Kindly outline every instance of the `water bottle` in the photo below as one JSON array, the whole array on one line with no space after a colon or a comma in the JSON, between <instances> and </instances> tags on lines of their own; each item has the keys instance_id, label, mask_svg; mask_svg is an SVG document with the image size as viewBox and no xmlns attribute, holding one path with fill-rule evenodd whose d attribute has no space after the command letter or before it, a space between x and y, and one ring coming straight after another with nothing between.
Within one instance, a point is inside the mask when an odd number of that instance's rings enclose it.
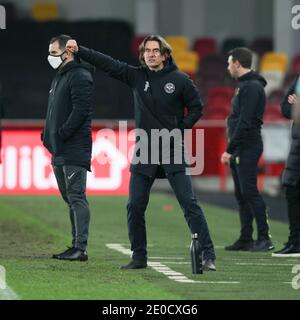
<instances>
[{"instance_id":1,"label":"water bottle","mask_svg":"<svg viewBox=\"0 0 300 320\"><path fill-rule=\"evenodd\" d=\"M192 239L190 247L191 258L192 272L194 274L201 274L203 273L202 266L202 261L201 250L198 238L198 234L196 233L194 234L192 234Z\"/></svg>"}]
</instances>

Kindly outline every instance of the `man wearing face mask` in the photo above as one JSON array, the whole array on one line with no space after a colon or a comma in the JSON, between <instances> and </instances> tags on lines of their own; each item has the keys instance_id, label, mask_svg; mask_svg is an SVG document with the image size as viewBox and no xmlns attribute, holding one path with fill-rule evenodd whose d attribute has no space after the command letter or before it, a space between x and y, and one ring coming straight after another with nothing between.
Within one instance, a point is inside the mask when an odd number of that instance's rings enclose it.
<instances>
[{"instance_id":1,"label":"man wearing face mask","mask_svg":"<svg viewBox=\"0 0 300 320\"><path fill-rule=\"evenodd\" d=\"M85 196L87 171L90 171L91 154L92 144L91 130L92 108L93 79L91 72L88 67L75 59L72 53L65 51L66 44L70 37L66 35L61 35L51 39L49 47L49 51L48 62L57 72L52 82L49 93L48 108L44 129L42 135L42 140L44 145L52 155L52 164L59 190L64 200L68 204L72 230L72 246L63 252L58 254L53 254L53 259L85 261L89 259L86 251L87 245L90 216L89 205Z\"/></svg>"}]
</instances>

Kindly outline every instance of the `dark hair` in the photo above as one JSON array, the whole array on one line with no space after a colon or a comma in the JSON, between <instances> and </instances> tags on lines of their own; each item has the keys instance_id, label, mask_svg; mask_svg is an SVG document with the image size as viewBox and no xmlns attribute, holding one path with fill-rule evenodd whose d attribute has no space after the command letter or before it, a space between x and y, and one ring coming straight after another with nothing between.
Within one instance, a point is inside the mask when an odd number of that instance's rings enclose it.
<instances>
[{"instance_id":1,"label":"dark hair","mask_svg":"<svg viewBox=\"0 0 300 320\"><path fill-rule=\"evenodd\" d=\"M51 44L57 41L59 44L59 48L62 50L64 50L68 41L72 39L73 38L68 35L65 35L64 34L57 36L53 37L50 41L50 45Z\"/></svg>"},{"instance_id":2,"label":"dark hair","mask_svg":"<svg viewBox=\"0 0 300 320\"><path fill-rule=\"evenodd\" d=\"M142 64L145 64L145 61L143 56L145 51L145 46L148 41L155 41L159 43L160 51L161 55L166 55L167 60L169 58L172 52L172 48L171 47L164 38L158 35L148 35L150 36L145 37L139 47L139 59Z\"/></svg>"},{"instance_id":3,"label":"dark hair","mask_svg":"<svg viewBox=\"0 0 300 320\"><path fill-rule=\"evenodd\" d=\"M229 54L227 55L232 56L232 62L239 61L240 65L245 68L250 69L252 64L252 56L253 54L251 50L245 47L237 47L239 48L235 48L227 53Z\"/></svg>"}]
</instances>

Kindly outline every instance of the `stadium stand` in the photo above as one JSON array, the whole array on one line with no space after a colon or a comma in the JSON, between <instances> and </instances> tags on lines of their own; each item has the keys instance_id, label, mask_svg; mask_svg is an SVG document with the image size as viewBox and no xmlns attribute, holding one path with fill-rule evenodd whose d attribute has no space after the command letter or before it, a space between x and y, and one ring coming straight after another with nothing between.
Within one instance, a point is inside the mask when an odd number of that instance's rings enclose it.
<instances>
[{"instance_id":1,"label":"stadium stand","mask_svg":"<svg viewBox=\"0 0 300 320\"><path fill-rule=\"evenodd\" d=\"M50 3L38 2L33 4L32 9L32 16L33 20L42 22L43 21L49 21L58 20L59 16L59 8L57 4L55 3Z\"/></svg>"},{"instance_id":2,"label":"stadium stand","mask_svg":"<svg viewBox=\"0 0 300 320\"><path fill-rule=\"evenodd\" d=\"M79 43L95 49L131 64L138 65L138 52L139 45L146 35L142 34L136 35L129 23L122 21L87 21L67 22L62 20L42 22L32 20L14 21L15 11L13 6L8 6L11 19L10 28L0 34L0 41L6 44L2 49L2 58L0 62L1 74L5 95L5 105L9 106L6 111L6 118L14 119L19 118L43 119L47 108L48 89L53 75L53 70L49 67L46 59L48 54L48 43L51 37L62 33L69 34L77 39ZM174 58L179 68L190 76L198 86L206 106L204 118L209 119L225 119L228 112L229 97L219 88L232 92L236 83L229 75L227 69L227 52L235 46L247 46L246 40L239 38L227 38L218 46L217 40L211 37L196 38L192 41L183 35L171 35L164 38L172 45ZM252 68L262 73L269 83L266 89L268 100L266 115L268 119L274 118L279 119L278 106L283 93L291 84L300 70L300 54L291 59L290 65L286 54L271 51L273 47L272 39L266 38L255 38L247 45L256 53ZM96 87L95 102L95 118L117 119L128 119L133 117L133 104L131 91L127 86L116 80L110 78L103 73L99 71L94 74ZM58 6L46 12L53 14L47 18L42 14L44 5L40 3L32 7L37 11L34 16L39 20L56 19L59 13ZM11 53L23 47L22 59L16 59ZM40 11L40 18L36 17Z\"/></svg>"},{"instance_id":3,"label":"stadium stand","mask_svg":"<svg viewBox=\"0 0 300 320\"><path fill-rule=\"evenodd\" d=\"M273 40L270 38L255 38L250 45L251 50L252 50L257 53L260 57L264 55L265 53L274 51L273 50Z\"/></svg>"},{"instance_id":4,"label":"stadium stand","mask_svg":"<svg viewBox=\"0 0 300 320\"><path fill-rule=\"evenodd\" d=\"M217 43L215 39L213 38L197 38L196 40L195 38L193 45L192 50L198 53L199 57L202 59L209 55L211 55L217 53Z\"/></svg>"},{"instance_id":5,"label":"stadium stand","mask_svg":"<svg viewBox=\"0 0 300 320\"><path fill-rule=\"evenodd\" d=\"M3 87L6 97L5 104L6 118L14 119L18 118L29 119L43 119L46 113L49 87L54 74L47 61L49 41L53 36L64 33L76 37L79 43L110 55L117 59L131 63L136 62L131 53L130 49L133 32L131 25L122 21L88 21L72 22L59 21L42 23L33 21L19 21L10 24L9 28L0 34L1 43L7 44L2 47L0 66ZM101 72L96 72L95 77L96 92L95 99L96 108L94 112L95 118L133 118L132 94L129 88L120 82L110 78ZM18 56L23 58L16 58L13 52L21 52Z\"/></svg>"}]
</instances>

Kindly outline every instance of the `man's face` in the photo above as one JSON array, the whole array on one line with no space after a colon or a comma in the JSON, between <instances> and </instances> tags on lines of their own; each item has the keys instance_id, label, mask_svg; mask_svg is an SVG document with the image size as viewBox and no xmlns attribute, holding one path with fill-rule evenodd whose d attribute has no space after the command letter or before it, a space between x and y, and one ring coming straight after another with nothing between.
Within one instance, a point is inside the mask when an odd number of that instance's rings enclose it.
<instances>
[{"instance_id":1,"label":"man's face","mask_svg":"<svg viewBox=\"0 0 300 320\"><path fill-rule=\"evenodd\" d=\"M161 54L160 49L159 43L156 41L147 41L145 45L144 58L146 65L152 70L161 70L164 66L163 62L167 59L166 58L165 56Z\"/></svg>"},{"instance_id":2,"label":"man's face","mask_svg":"<svg viewBox=\"0 0 300 320\"><path fill-rule=\"evenodd\" d=\"M58 41L56 41L54 42L53 43L49 45L49 54L54 56L58 56L62 54L65 51L59 48L59 44ZM64 56L61 57L64 58Z\"/></svg>"},{"instance_id":3,"label":"man's face","mask_svg":"<svg viewBox=\"0 0 300 320\"><path fill-rule=\"evenodd\" d=\"M227 68L230 74L233 78L238 78L238 72L240 67L240 63L237 61L234 62L231 55L230 55L228 59L228 68Z\"/></svg>"}]
</instances>

